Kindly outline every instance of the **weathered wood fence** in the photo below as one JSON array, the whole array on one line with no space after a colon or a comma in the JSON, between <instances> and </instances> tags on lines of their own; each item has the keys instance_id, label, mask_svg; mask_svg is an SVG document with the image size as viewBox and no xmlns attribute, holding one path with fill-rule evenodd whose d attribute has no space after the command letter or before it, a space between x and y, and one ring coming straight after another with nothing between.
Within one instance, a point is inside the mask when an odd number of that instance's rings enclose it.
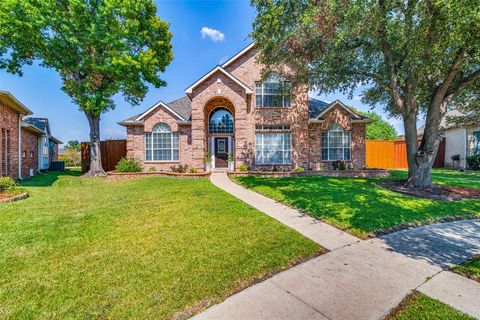
<instances>
[{"instance_id":1,"label":"weathered wood fence","mask_svg":"<svg viewBox=\"0 0 480 320\"><path fill-rule=\"evenodd\" d=\"M110 171L114 170L118 162L122 157L126 157L127 150L126 149L126 140L107 140L101 142L101 148L102 166L105 171ZM86 173L90 167L90 144L87 142L81 142L81 147L82 173Z\"/></svg>"},{"instance_id":2,"label":"weathered wood fence","mask_svg":"<svg viewBox=\"0 0 480 320\"><path fill-rule=\"evenodd\" d=\"M366 140L366 163L368 168L379 168L400 169L408 167L406 147L405 141L396 141L374 140ZM433 167L436 168L444 167L445 149L445 140L443 139L440 144L439 148Z\"/></svg>"}]
</instances>

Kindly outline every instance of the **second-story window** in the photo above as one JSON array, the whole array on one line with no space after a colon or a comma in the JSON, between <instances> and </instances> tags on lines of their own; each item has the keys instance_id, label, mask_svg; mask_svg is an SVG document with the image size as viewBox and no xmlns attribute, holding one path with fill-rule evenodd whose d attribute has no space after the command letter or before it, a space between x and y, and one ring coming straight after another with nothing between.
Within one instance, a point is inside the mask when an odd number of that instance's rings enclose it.
<instances>
[{"instance_id":1,"label":"second-story window","mask_svg":"<svg viewBox=\"0 0 480 320\"><path fill-rule=\"evenodd\" d=\"M273 74L263 82L256 82L256 107L290 107L290 95L291 85L289 81L284 81L280 75L276 74Z\"/></svg>"}]
</instances>

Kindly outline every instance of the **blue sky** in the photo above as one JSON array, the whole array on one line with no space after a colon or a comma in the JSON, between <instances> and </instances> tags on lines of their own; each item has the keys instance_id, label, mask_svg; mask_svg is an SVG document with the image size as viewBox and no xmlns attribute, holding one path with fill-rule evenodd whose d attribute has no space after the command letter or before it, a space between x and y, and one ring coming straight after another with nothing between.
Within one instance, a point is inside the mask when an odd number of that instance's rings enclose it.
<instances>
[{"instance_id":1,"label":"blue sky","mask_svg":"<svg viewBox=\"0 0 480 320\"><path fill-rule=\"evenodd\" d=\"M123 101L120 96L116 100L116 109L107 113L102 116L101 127L102 139L126 137L125 129L117 124L117 122L148 109L159 100L167 102L183 96L185 88L197 80L216 65L222 63L252 41L248 38L255 12L247 0L229 1L171 1L157 0L158 16L170 23L174 55L174 59L161 77L167 81L167 87L157 89L152 87L142 103L134 107ZM0 71L0 89L9 91L34 112L36 117L49 117L53 134L64 142L74 139L84 141L88 140L88 125L85 117L61 89L61 81L56 72L36 66L24 66L24 76L20 77ZM351 100L341 94L333 94L318 97L325 101L341 100L345 103L365 111L370 108L360 103L360 89ZM394 119L389 119L399 133L403 132L401 121ZM380 107L376 111L383 113Z\"/></svg>"}]
</instances>

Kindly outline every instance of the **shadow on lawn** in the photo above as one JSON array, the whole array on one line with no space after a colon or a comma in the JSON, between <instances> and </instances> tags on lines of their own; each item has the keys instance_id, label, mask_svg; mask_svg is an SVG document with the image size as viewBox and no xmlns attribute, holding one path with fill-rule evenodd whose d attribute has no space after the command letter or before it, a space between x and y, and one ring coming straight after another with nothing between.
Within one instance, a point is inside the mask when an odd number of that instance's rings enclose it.
<instances>
[{"instance_id":1,"label":"shadow on lawn","mask_svg":"<svg viewBox=\"0 0 480 320\"><path fill-rule=\"evenodd\" d=\"M39 175L21 181L20 184L23 187L39 187L52 186L60 177L65 176L75 176L79 177L81 174L80 170L74 170L68 169L62 172L52 171L44 173L40 173Z\"/></svg>"},{"instance_id":2,"label":"shadow on lawn","mask_svg":"<svg viewBox=\"0 0 480 320\"><path fill-rule=\"evenodd\" d=\"M378 179L364 179L313 177L283 178L265 178L245 177L237 180L246 187L262 193L279 201L289 204L338 227L349 231L364 238L368 233L390 228L397 225L418 221L432 221L447 216L463 216L476 215L480 210L480 201L445 202L425 199L421 199L405 196L377 186Z\"/></svg>"}]
</instances>

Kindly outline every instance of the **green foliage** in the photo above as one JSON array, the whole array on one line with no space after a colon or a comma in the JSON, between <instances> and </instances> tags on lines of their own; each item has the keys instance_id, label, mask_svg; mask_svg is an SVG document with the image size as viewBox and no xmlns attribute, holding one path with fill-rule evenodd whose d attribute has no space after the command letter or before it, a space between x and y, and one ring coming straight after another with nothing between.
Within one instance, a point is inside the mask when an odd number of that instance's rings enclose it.
<instances>
[{"instance_id":1,"label":"green foliage","mask_svg":"<svg viewBox=\"0 0 480 320\"><path fill-rule=\"evenodd\" d=\"M240 173L241 172L246 172L248 171L248 167L247 164L243 163L239 166Z\"/></svg>"},{"instance_id":2,"label":"green foliage","mask_svg":"<svg viewBox=\"0 0 480 320\"><path fill-rule=\"evenodd\" d=\"M344 161L342 160L335 160L337 161L332 161L332 165L334 170L346 170L346 165Z\"/></svg>"},{"instance_id":3,"label":"green foliage","mask_svg":"<svg viewBox=\"0 0 480 320\"><path fill-rule=\"evenodd\" d=\"M395 128L391 124L384 120L381 116L376 113L372 111L366 112L356 111L360 114L374 121L367 125L366 132L366 139L373 140L394 140L397 136L397 132Z\"/></svg>"},{"instance_id":4,"label":"green foliage","mask_svg":"<svg viewBox=\"0 0 480 320\"><path fill-rule=\"evenodd\" d=\"M459 265L453 267L452 270L455 272L470 278L476 281L480 282L480 255L474 257Z\"/></svg>"},{"instance_id":5,"label":"green foliage","mask_svg":"<svg viewBox=\"0 0 480 320\"><path fill-rule=\"evenodd\" d=\"M285 203L326 222L362 238L367 238L369 233L377 230L386 229L406 223L433 221L447 217L480 217L480 201L474 200L466 200L450 202L416 198L403 195L378 186L379 179L341 178L308 176L287 178L263 178L262 177L234 177L235 181L244 186L278 201ZM465 173L449 170L434 170L432 175L435 183L461 187L469 187L480 188L480 173ZM407 171L392 171L392 180L406 179Z\"/></svg>"},{"instance_id":6,"label":"green foliage","mask_svg":"<svg viewBox=\"0 0 480 320\"><path fill-rule=\"evenodd\" d=\"M196 173L199 171L197 169L192 167L193 168L189 168L189 173Z\"/></svg>"},{"instance_id":7,"label":"green foliage","mask_svg":"<svg viewBox=\"0 0 480 320\"><path fill-rule=\"evenodd\" d=\"M141 166L137 160L132 158L127 158L123 157L125 158L120 159L115 168L116 172L126 172L124 173L131 172L141 172L142 170Z\"/></svg>"},{"instance_id":8,"label":"green foliage","mask_svg":"<svg viewBox=\"0 0 480 320\"><path fill-rule=\"evenodd\" d=\"M81 145L78 140L71 140L67 142L67 144L63 147L66 149L70 149L79 152L81 151Z\"/></svg>"},{"instance_id":9,"label":"green foliage","mask_svg":"<svg viewBox=\"0 0 480 320\"><path fill-rule=\"evenodd\" d=\"M54 317L60 319L173 319L191 306L217 303L243 286L247 286L268 275L290 267L294 261L309 258L322 251L318 245L291 229L261 213L211 184L208 179L183 179L152 177L121 181L81 178L78 171L67 170L63 173L47 173L22 182L30 194L29 200L0 206L0 233L2 237L0 244L0 302L2 319L42 319ZM189 318L189 313L179 318ZM49 294L44 290L47 283Z\"/></svg>"},{"instance_id":10,"label":"green foliage","mask_svg":"<svg viewBox=\"0 0 480 320\"><path fill-rule=\"evenodd\" d=\"M8 177L0 177L0 192L3 192L12 190L18 187L16 183L12 178Z\"/></svg>"},{"instance_id":11,"label":"green foliage","mask_svg":"<svg viewBox=\"0 0 480 320\"><path fill-rule=\"evenodd\" d=\"M175 165L170 167L171 171L177 173L187 173L188 171L189 166L186 164L184 165L180 164L177 166Z\"/></svg>"},{"instance_id":12,"label":"green foliage","mask_svg":"<svg viewBox=\"0 0 480 320\"><path fill-rule=\"evenodd\" d=\"M232 162L235 161L235 158L233 153L228 153L228 162Z\"/></svg>"},{"instance_id":13,"label":"green foliage","mask_svg":"<svg viewBox=\"0 0 480 320\"><path fill-rule=\"evenodd\" d=\"M305 168L300 166L296 167L292 170L295 172L304 172L305 170Z\"/></svg>"},{"instance_id":14,"label":"green foliage","mask_svg":"<svg viewBox=\"0 0 480 320\"><path fill-rule=\"evenodd\" d=\"M469 156L466 158L468 168L474 170L480 170L480 154L477 155Z\"/></svg>"},{"instance_id":15,"label":"green foliage","mask_svg":"<svg viewBox=\"0 0 480 320\"><path fill-rule=\"evenodd\" d=\"M206 151L208 152L205 152L204 157L204 163L206 164L210 164L211 162L211 156L210 152Z\"/></svg>"}]
</instances>

